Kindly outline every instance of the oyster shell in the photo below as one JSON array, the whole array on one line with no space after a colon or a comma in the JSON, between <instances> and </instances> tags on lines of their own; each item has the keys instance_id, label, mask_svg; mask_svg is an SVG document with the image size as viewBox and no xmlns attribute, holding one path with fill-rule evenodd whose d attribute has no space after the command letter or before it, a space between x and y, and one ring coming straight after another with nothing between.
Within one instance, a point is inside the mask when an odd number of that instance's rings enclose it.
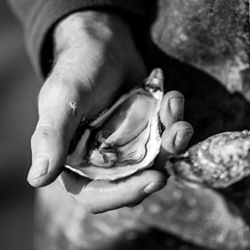
<instances>
[{"instance_id":1,"label":"oyster shell","mask_svg":"<svg viewBox=\"0 0 250 250\"><path fill-rule=\"evenodd\" d=\"M128 176L140 170L150 167L160 150L161 141L159 121L159 113L161 101L163 97L163 73L159 68L152 71L149 77L142 86L132 90L128 93L120 97L116 103L93 121L83 121L78 130L71 144L70 150L66 160L66 167L78 174L93 179L104 179L113 180Z\"/></svg>"},{"instance_id":2,"label":"oyster shell","mask_svg":"<svg viewBox=\"0 0 250 250\"><path fill-rule=\"evenodd\" d=\"M212 136L204 141L197 144L192 147L185 153L171 159L167 166L168 172L179 180L202 184L214 188L226 188L238 182L242 179L250 175L250 131L233 132L226 132Z\"/></svg>"},{"instance_id":3,"label":"oyster shell","mask_svg":"<svg viewBox=\"0 0 250 250\"><path fill-rule=\"evenodd\" d=\"M154 216L153 221L162 227L183 239L198 244L196 245L205 246L209 249L246 250L250 250L250 141L250 131L239 131L235 132L226 132L214 135L203 141L191 147L186 153L172 158L168 163L166 167L171 176L165 191L160 199L160 203L164 210L159 212L159 218ZM147 216L152 218L152 213Z\"/></svg>"}]
</instances>

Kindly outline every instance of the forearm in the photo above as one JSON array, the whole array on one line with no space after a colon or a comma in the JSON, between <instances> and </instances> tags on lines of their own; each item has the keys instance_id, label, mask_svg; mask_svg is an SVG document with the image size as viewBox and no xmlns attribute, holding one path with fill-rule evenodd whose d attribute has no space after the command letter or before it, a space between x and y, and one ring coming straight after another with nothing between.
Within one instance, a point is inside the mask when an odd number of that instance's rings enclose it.
<instances>
[{"instance_id":1,"label":"forearm","mask_svg":"<svg viewBox=\"0 0 250 250\"><path fill-rule=\"evenodd\" d=\"M137 18L141 19L144 14L144 7L140 0L119 0L121 1L113 0L81 0L83 1L75 0L68 1L66 0L7 0L18 17L24 28L25 34L26 46L32 62L37 72L44 76L46 76L50 68L51 56L51 41L52 43L51 35L56 24L72 13L84 10L109 10L115 13L124 14L134 23Z\"/></svg>"},{"instance_id":2,"label":"forearm","mask_svg":"<svg viewBox=\"0 0 250 250\"><path fill-rule=\"evenodd\" d=\"M136 70L141 72L139 65L144 65L140 57L134 41L130 25L119 15L109 12L103 12L89 10L71 14L63 20L55 27L53 35L54 47L53 61L54 61L49 80L55 82L62 79L70 85L73 79L77 77L79 84L78 90L83 91L82 95L87 92L94 96L90 100L95 103L91 106L99 106L100 98L97 96L106 94L104 86L110 86L112 91L117 84L111 79L105 84L101 84L107 75L115 75L119 72L119 78L125 78L127 83L120 86L113 94L119 94L131 88L130 84L134 81L126 78L135 76L127 73ZM135 75L139 74L136 71ZM118 83L121 80L117 79Z\"/></svg>"},{"instance_id":3,"label":"forearm","mask_svg":"<svg viewBox=\"0 0 250 250\"><path fill-rule=\"evenodd\" d=\"M109 44L109 49L114 49L119 50L125 43L129 43L132 39L132 35L131 30L127 22L120 16L110 12L96 11L88 10L74 13L67 17L63 20L55 27L53 36L55 57L59 55L64 51L75 48L78 49L82 46L83 50L85 45L90 43L99 45L97 47L102 47Z\"/></svg>"}]
</instances>

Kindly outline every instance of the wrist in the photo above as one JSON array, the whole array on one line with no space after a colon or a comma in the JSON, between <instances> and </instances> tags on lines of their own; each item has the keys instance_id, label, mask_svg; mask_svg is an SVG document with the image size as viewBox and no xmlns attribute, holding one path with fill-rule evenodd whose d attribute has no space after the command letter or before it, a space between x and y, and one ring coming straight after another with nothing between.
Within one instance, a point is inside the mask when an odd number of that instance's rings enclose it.
<instances>
[{"instance_id":1,"label":"wrist","mask_svg":"<svg viewBox=\"0 0 250 250\"><path fill-rule=\"evenodd\" d=\"M61 52L66 51L70 49L79 48L85 44L94 43L98 45L105 44L111 44L115 47L119 46L121 41L123 43L130 42L127 40L132 39L132 36L129 25L119 16L109 12L91 11L85 11L74 13L62 20L56 27L54 33L54 56L58 56Z\"/></svg>"}]
</instances>

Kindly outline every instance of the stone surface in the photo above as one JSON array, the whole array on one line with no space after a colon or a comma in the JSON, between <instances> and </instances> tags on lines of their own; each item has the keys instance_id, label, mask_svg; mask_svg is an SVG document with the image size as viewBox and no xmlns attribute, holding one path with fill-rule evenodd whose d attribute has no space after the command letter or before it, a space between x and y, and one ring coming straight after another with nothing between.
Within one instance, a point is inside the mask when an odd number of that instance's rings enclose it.
<instances>
[{"instance_id":1,"label":"stone surface","mask_svg":"<svg viewBox=\"0 0 250 250\"><path fill-rule=\"evenodd\" d=\"M159 5L158 18L153 27L152 35L156 44L168 54L181 61L192 65L200 69L209 74L218 80L232 93L239 92L248 100L250 100L250 68L249 64L250 60L250 37L249 14L249 0L236 0L232 1L222 0L160 0Z\"/></svg>"}]
</instances>

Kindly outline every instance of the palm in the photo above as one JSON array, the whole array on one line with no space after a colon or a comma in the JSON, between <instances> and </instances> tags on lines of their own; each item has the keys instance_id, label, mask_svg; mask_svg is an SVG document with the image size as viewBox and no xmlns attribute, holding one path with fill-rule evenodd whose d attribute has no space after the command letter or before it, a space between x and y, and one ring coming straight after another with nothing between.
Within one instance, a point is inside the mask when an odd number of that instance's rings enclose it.
<instances>
[{"instance_id":1,"label":"palm","mask_svg":"<svg viewBox=\"0 0 250 250\"><path fill-rule=\"evenodd\" d=\"M74 179L76 177L61 172L64 166L70 143L79 124L83 118L90 119L96 116L107 107L122 93L141 83L146 75L144 64L133 42L127 25L115 16L109 16L98 22L102 15L89 15L84 11L83 15L88 18L93 17L97 19L97 25L92 29L82 32L77 31L74 38L66 38L68 45L55 49L61 52L56 56L56 62L50 76L45 83L39 95L39 120L31 142L33 162L28 178L31 185L38 187L47 185L54 181L60 174L65 189L69 192L91 212L99 212L119 207L138 203L148 195L165 185L165 177L157 171L150 170L141 172L131 177L116 182L98 181L93 181L83 178ZM176 131L191 125L176 123L181 117L174 117L169 108L168 99L179 97L180 93L176 92L164 99L161 117L164 126L168 132L164 135L163 146L167 151L175 153L179 150L173 147ZM66 37L71 29L67 26L67 19L62 26L66 25ZM64 32L59 40L59 44L64 38ZM184 108L177 103L177 110ZM74 23L72 32L78 24ZM83 26L80 18L80 29ZM87 25L94 23L87 21ZM102 30L103 22L106 26ZM111 23L108 18L112 19Z\"/></svg>"}]
</instances>

